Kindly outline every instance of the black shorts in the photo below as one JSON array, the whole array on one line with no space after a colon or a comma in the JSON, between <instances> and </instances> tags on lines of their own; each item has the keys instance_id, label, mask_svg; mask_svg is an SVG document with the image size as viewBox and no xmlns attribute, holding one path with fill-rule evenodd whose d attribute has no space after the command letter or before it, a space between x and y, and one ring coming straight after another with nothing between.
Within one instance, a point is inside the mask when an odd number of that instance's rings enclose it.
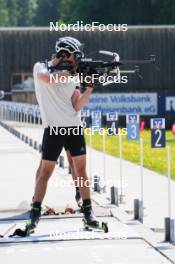
<instances>
[{"instance_id":1,"label":"black shorts","mask_svg":"<svg viewBox=\"0 0 175 264\"><path fill-rule=\"evenodd\" d=\"M80 127L51 127L45 128L43 137L42 146L42 159L47 160L53 161L57 161L58 158L64 146L65 149L70 151L71 156L77 156L86 154L86 145L84 136L84 132L83 128L79 126Z\"/></svg>"}]
</instances>

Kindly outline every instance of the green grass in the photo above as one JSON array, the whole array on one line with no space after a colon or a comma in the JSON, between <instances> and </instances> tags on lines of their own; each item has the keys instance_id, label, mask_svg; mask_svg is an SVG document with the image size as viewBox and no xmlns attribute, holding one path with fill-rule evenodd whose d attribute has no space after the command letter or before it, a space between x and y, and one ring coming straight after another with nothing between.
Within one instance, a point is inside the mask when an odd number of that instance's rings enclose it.
<instances>
[{"instance_id":1,"label":"green grass","mask_svg":"<svg viewBox=\"0 0 175 264\"><path fill-rule=\"evenodd\" d=\"M163 175L167 175L167 148L163 148L155 149L151 148L151 142L150 135L151 135L149 130L146 130L140 134L143 139L144 167L145 167L157 172L161 173ZM122 136L122 143L123 149L122 151L123 159L131 161L134 163L139 164L140 160L140 145L139 141L127 141L126 136ZM175 135L173 135L171 131L166 131L166 145L171 147L171 176L175 181ZM106 152L114 156L119 157L119 136L106 136ZM92 137L92 148L102 151L102 143L103 137L96 132ZM86 141L89 145L89 136L86 135Z\"/></svg>"}]
</instances>

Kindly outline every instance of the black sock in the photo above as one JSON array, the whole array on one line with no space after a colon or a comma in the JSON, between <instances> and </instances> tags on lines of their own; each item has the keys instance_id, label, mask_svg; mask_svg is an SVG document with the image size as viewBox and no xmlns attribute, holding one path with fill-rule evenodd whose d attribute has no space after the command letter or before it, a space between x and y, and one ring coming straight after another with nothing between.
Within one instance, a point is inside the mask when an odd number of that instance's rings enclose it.
<instances>
[{"instance_id":1,"label":"black sock","mask_svg":"<svg viewBox=\"0 0 175 264\"><path fill-rule=\"evenodd\" d=\"M79 187L76 187L76 192L80 192Z\"/></svg>"},{"instance_id":2,"label":"black sock","mask_svg":"<svg viewBox=\"0 0 175 264\"><path fill-rule=\"evenodd\" d=\"M41 202L33 202L33 203L32 207L35 208L41 209Z\"/></svg>"},{"instance_id":3,"label":"black sock","mask_svg":"<svg viewBox=\"0 0 175 264\"><path fill-rule=\"evenodd\" d=\"M84 199L83 202L83 207L86 208L90 208L91 210L91 199Z\"/></svg>"}]
</instances>

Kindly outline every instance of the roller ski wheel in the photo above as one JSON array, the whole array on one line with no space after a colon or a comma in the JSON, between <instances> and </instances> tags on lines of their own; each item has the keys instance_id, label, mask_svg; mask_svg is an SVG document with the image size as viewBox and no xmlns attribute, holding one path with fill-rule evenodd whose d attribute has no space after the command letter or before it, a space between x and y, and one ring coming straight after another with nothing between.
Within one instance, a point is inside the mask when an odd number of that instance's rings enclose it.
<instances>
[{"instance_id":1,"label":"roller ski wheel","mask_svg":"<svg viewBox=\"0 0 175 264\"><path fill-rule=\"evenodd\" d=\"M83 219L83 222L85 230L88 231L99 230L105 232L103 233L108 233L108 224L104 222L101 222L101 223L97 221L95 222L97 223L93 223L91 224L87 223L85 219Z\"/></svg>"}]
</instances>

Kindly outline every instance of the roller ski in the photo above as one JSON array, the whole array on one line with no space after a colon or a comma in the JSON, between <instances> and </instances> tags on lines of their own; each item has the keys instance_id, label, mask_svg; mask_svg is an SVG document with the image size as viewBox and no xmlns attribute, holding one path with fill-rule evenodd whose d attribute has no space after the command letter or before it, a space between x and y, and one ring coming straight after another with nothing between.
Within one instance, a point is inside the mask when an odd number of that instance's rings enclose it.
<instances>
[{"instance_id":1,"label":"roller ski","mask_svg":"<svg viewBox=\"0 0 175 264\"><path fill-rule=\"evenodd\" d=\"M83 222L85 230L90 231L96 230L103 231L105 233L109 232L108 231L108 227L107 223L103 222L99 222L96 218L94 214L92 209L91 204L84 204L83 202L82 210L84 215L83 220Z\"/></svg>"},{"instance_id":2,"label":"roller ski","mask_svg":"<svg viewBox=\"0 0 175 264\"><path fill-rule=\"evenodd\" d=\"M30 212L30 218L25 227L25 229L16 229L13 234L8 237L12 237L17 236L24 237L28 236L33 233L34 233L35 228L36 228L41 216L41 206L37 204L39 203L34 203L32 208Z\"/></svg>"},{"instance_id":3,"label":"roller ski","mask_svg":"<svg viewBox=\"0 0 175 264\"><path fill-rule=\"evenodd\" d=\"M8 235L9 232L13 230L11 229L15 229L13 228L17 225L15 224L11 225L3 234L0 234L0 238L4 238L7 234Z\"/></svg>"}]
</instances>

